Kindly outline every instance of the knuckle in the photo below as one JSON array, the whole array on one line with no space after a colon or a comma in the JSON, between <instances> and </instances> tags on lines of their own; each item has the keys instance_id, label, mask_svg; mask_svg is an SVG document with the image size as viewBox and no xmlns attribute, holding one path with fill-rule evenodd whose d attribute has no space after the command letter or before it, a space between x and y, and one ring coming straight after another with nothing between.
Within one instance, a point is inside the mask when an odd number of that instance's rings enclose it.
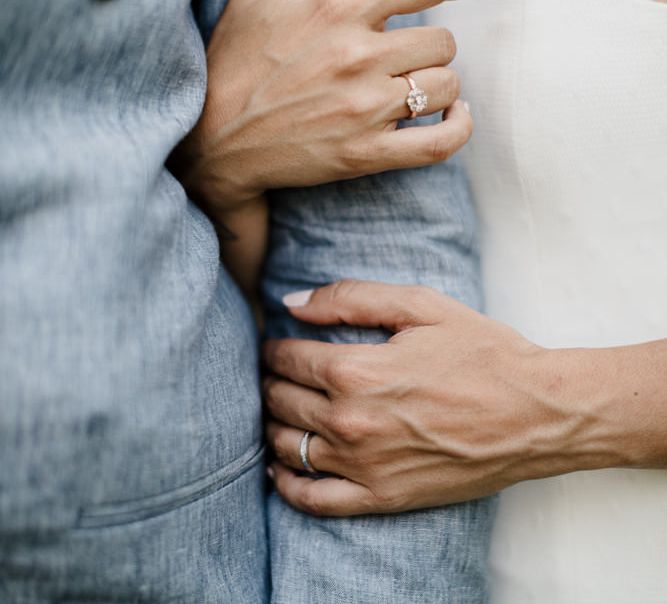
<instances>
[{"instance_id":1,"label":"knuckle","mask_svg":"<svg viewBox=\"0 0 667 604\"><path fill-rule=\"evenodd\" d=\"M344 279L338 281L332 285L329 291L330 302L334 304L345 301L352 293L353 295L355 289L359 287L360 282L358 280L350 279Z\"/></svg>"},{"instance_id":2,"label":"knuckle","mask_svg":"<svg viewBox=\"0 0 667 604\"><path fill-rule=\"evenodd\" d=\"M378 384L381 380L375 358L368 358L368 354L372 351L363 351L359 350L359 352L347 352L346 356L337 358L330 361L326 377L332 386L342 392L348 392L352 391L358 394Z\"/></svg>"},{"instance_id":3,"label":"knuckle","mask_svg":"<svg viewBox=\"0 0 667 604\"><path fill-rule=\"evenodd\" d=\"M422 285L413 285L415 286L410 286L406 293L407 306L419 312L423 309L427 309L432 307L436 300L441 295L437 291L430 287Z\"/></svg>"},{"instance_id":4,"label":"knuckle","mask_svg":"<svg viewBox=\"0 0 667 604\"><path fill-rule=\"evenodd\" d=\"M356 118L371 114L373 114L377 109L377 102L371 95L357 94L342 101L341 113L349 118Z\"/></svg>"},{"instance_id":5,"label":"knuckle","mask_svg":"<svg viewBox=\"0 0 667 604\"><path fill-rule=\"evenodd\" d=\"M349 411L341 410L331 418L331 427L336 436L342 441L347 442L352 438L353 440L357 427L357 418Z\"/></svg>"},{"instance_id":6,"label":"knuckle","mask_svg":"<svg viewBox=\"0 0 667 604\"><path fill-rule=\"evenodd\" d=\"M410 304L410 308L403 308L397 311L396 316L396 323L403 328L405 328L419 324L419 314L415 306L408 302Z\"/></svg>"},{"instance_id":7,"label":"knuckle","mask_svg":"<svg viewBox=\"0 0 667 604\"><path fill-rule=\"evenodd\" d=\"M375 54L371 45L364 42L358 42L351 45L348 40L346 43L339 47L335 53L335 60L338 72L347 73L358 73L365 70L372 61Z\"/></svg>"},{"instance_id":8,"label":"knuckle","mask_svg":"<svg viewBox=\"0 0 667 604\"><path fill-rule=\"evenodd\" d=\"M423 323L424 317L430 316L438 303L440 295L437 291L429 287L420 285L406 287L402 294L401 307L397 312L397 324L405 326L411 326Z\"/></svg>"},{"instance_id":9,"label":"knuckle","mask_svg":"<svg viewBox=\"0 0 667 604\"><path fill-rule=\"evenodd\" d=\"M340 357L330 360L326 368L325 380L335 387L343 387L348 383L349 383L354 374L356 369L352 360L349 356L344 357Z\"/></svg>"},{"instance_id":10,"label":"knuckle","mask_svg":"<svg viewBox=\"0 0 667 604\"><path fill-rule=\"evenodd\" d=\"M368 419L358 412L348 410L337 414L332 419L332 428L337 437L342 441L349 444L353 444L361 442L365 439L369 431L369 423Z\"/></svg>"}]
</instances>

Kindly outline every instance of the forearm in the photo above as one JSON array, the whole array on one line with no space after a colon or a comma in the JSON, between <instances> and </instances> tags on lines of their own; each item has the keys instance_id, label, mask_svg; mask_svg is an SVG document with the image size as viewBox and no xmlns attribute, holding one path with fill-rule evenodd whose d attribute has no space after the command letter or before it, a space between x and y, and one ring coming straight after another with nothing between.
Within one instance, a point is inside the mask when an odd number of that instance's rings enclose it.
<instances>
[{"instance_id":1,"label":"forearm","mask_svg":"<svg viewBox=\"0 0 667 604\"><path fill-rule=\"evenodd\" d=\"M314 325L293 318L281 301L284 295L299 289L309 289L343 277L382 279L396 283L426 283L442 291L450 292L474 307L481 303L478 268L474 251L474 215L463 176L455 162L428 169L393 172L318 187L277 191L272 204L271 243L263 284L267 310L266 333L272 337L304 338L337 343L385 343L387 331L339 325L334 326ZM274 596L278 602L291 601L296 576L300 590L312 600L328 601L320 586L331 586L331 576L336 577L336 594L344 601L421 601L424 593L440 593L445 601L457 599L463 585L473 601L484 601L484 583L476 579L483 574L495 506L489 498L442 510L438 508L392 519L370 517L355 523L325 518L314 519L298 513L277 496L269 499L271 541L278 554L272 561ZM405 576L405 560L410 560L420 567L419 579L408 583L401 579L401 591L396 600L391 597L398 579ZM323 548L307 547L315 539L321 540ZM453 561L458 560L467 560L463 571ZM432 535L448 535L448 539L434 540ZM369 588L366 578L371 575L375 579ZM331 554L321 557L322 548ZM305 563L309 573L300 572Z\"/></svg>"},{"instance_id":2,"label":"forearm","mask_svg":"<svg viewBox=\"0 0 667 604\"><path fill-rule=\"evenodd\" d=\"M316 287L344 278L368 279L407 284L421 283L447 293L475 308L480 308L482 301L479 270L475 241L475 218L465 178L457 162L453 161L430 168L393 172L317 187L276 192L272 206L271 244L263 280L265 301L274 317L282 317L268 326L271 337L293 336L321 338L324 333L346 334L345 341L356 341L360 336L356 328L310 326L288 317L281 297L291 291ZM386 334L377 334L377 341L384 341ZM364 330L365 338L371 337L372 330Z\"/></svg>"},{"instance_id":3,"label":"forearm","mask_svg":"<svg viewBox=\"0 0 667 604\"><path fill-rule=\"evenodd\" d=\"M602 349L572 349L547 351L538 362L540 367L531 369L539 384L541 404L535 408L559 410L552 416L561 418L557 425L553 422L544 422L540 433L549 434L552 429L558 432L556 455L536 453L524 469L530 479L579 470L617 467L640 468L667 468L667 339L637 345Z\"/></svg>"}]
</instances>

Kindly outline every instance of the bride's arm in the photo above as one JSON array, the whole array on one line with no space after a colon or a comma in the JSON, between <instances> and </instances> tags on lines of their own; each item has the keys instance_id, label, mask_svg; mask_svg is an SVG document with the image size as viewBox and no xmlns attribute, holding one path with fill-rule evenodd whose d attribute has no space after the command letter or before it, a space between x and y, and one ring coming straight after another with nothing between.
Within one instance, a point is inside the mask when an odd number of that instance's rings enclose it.
<instances>
[{"instance_id":1,"label":"bride's arm","mask_svg":"<svg viewBox=\"0 0 667 604\"><path fill-rule=\"evenodd\" d=\"M510 328L485 317L432 290L353 281L317 290L306 305L290 308L295 318L317 324L342 323L382 326L397 334L384 346L336 346L286 340L268 344L267 363L285 379L269 383L267 401L274 417L299 429L274 425L268 430L277 451L282 452L282 463L272 466L278 489L295 506L330 516L415 509L476 498L521 481L583 470L616 467L639 468L667 468L667 340L607 349L548 350L535 345ZM319 436L311 440L310 454L312 466L348 478L314 481L297 475L289 467L300 468L298 441L306 428Z\"/></svg>"},{"instance_id":2,"label":"bride's arm","mask_svg":"<svg viewBox=\"0 0 667 604\"><path fill-rule=\"evenodd\" d=\"M310 186L393 170L437 164L460 148L471 135L472 119L459 102L445 119L424 127L395 130L397 122L410 114L405 100L409 89L401 74L408 71L429 94L429 110L440 112L451 106L458 96L458 78L447 66L456 54L453 35L443 28L417 26L395 31L383 31L386 20L395 14L412 13L437 4L439 0L366 0L361 11L359 2L269 2L262 0L236 0L229 2L214 28L206 50L208 82L203 111L196 125L173 153L168 164L191 196L213 220L220 235L223 260L247 294L253 298L265 244L267 209L263 196L267 190Z\"/></svg>"},{"instance_id":3,"label":"bride's arm","mask_svg":"<svg viewBox=\"0 0 667 604\"><path fill-rule=\"evenodd\" d=\"M567 349L545 350L543 354L548 364L542 369L543 373L550 372L559 378L559 400L570 416L577 413L584 417L581 431L582 441L592 452L594 446L599 452L599 467L667 468L667 338L637 345L598 349ZM538 468L536 477L553 473L549 467ZM574 464L568 471L583 469Z\"/></svg>"}]
</instances>

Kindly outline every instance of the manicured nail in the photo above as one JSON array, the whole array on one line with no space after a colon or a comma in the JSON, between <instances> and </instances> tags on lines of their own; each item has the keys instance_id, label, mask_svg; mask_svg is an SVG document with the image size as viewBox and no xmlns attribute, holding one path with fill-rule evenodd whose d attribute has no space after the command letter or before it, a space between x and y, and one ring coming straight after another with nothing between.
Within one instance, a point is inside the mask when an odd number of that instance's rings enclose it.
<instances>
[{"instance_id":1,"label":"manicured nail","mask_svg":"<svg viewBox=\"0 0 667 604\"><path fill-rule=\"evenodd\" d=\"M275 472L273 468L269 466L266 469L266 473L268 477L272 480L276 479L275 478Z\"/></svg>"},{"instance_id":2,"label":"manicured nail","mask_svg":"<svg viewBox=\"0 0 667 604\"><path fill-rule=\"evenodd\" d=\"M301 307L307 305L313 293L312 289L306 290L295 292L288 294L283 297L283 303L288 307Z\"/></svg>"},{"instance_id":3,"label":"manicured nail","mask_svg":"<svg viewBox=\"0 0 667 604\"><path fill-rule=\"evenodd\" d=\"M465 109L468 113L471 113L471 111L469 103L466 100L463 105Z\"/></svg>"}]
</instances>

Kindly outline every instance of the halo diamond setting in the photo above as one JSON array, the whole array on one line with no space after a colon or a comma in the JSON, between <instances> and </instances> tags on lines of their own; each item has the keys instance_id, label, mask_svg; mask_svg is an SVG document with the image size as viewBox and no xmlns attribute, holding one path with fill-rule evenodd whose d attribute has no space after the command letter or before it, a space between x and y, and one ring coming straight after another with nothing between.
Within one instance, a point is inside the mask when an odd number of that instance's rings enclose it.
<instances>
[{"instance_id":1,"label":"halo diamond setting","mask_svg":"<svg viewBox=\"0 0 667 604\"><path fill-rule=\"evenodd\" d=\"M425 92L425 91L420 88L416 87L411 89L407 97L406 102L409 108L413 113L417 114L423 112L427 108L428 104L428 97Z\"/></svg>"}]
</instances>

